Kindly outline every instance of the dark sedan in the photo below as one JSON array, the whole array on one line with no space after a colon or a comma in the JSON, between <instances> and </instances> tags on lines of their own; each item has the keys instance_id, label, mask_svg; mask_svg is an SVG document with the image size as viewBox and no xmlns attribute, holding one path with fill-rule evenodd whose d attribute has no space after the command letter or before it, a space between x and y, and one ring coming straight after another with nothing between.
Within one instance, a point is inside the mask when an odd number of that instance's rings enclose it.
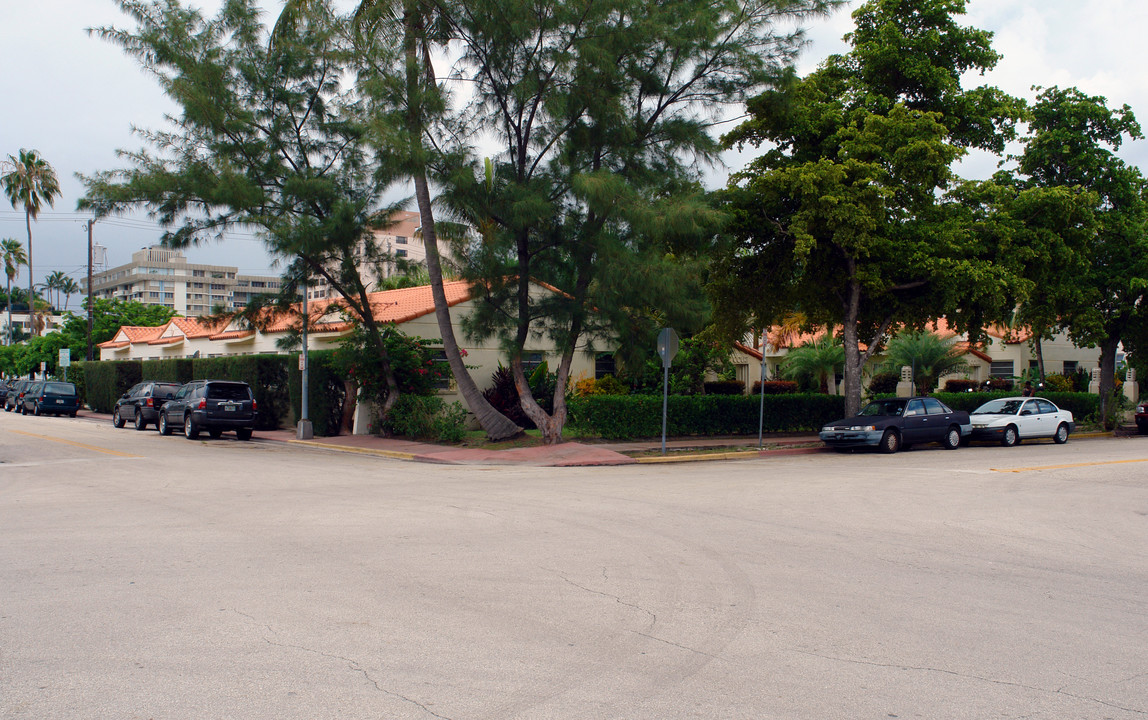
<instances>
[{"instance_id":1,"label":"dark sedan","mask_svg":"<svg viewBox=\"0 0 1148 720\"><path fill-rule=\"evenodd\" d=\"M820 439L834 449L843 451L855 448L874 447L886 453L893 453L919 443L938 442L948 449L956 449L972 430L968 412L955 411L934 398L928 397L882 399L871 402L855 417L838 420L825 425L820 432Z\"/></svg>"},{"instance_id":2,"label":"dark sedan","mask_svg":"<svg viewBox=\"0 0 1148 720\"><path fill-rule=\"evenodd\" d=\"M11 384L4 406L5 410L10 412L14 410L20 412L22 408L23 394L28 387L33 384L33 381L28 379L19 379Z\"/></svg>"}]
</instances>

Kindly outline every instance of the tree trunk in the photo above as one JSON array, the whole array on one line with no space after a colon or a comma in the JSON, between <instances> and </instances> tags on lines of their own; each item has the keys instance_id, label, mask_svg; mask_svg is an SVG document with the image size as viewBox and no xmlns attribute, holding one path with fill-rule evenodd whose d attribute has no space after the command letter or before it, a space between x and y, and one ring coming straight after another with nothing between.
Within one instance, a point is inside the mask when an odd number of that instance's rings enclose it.
<instances>
[{"instance_id":1,"label":"tree trunk","mask_svg":"<svg viewBox=\"0 0 1148 720\"><path fill-rule=\"evenodd\" d=\"M857 416L861 408L861 377L863 366L863 360L859 345L859 333L857 324L860 302L860 285L854 281L850 286L850 294L844 306L843 340L845 359L843 382L843 391L845 399L845 417Z\"/></svg>"},{"instance_id":2,"label":"tree trunk","mask_svg":"<svg viewBox=\"0 0 1148 720\"><path fill-rule=\"evenodd\" d=\"M30 222L30 214L26 208L26 223L28 239L28 243L27 264L29 277L28 310L29 324L31 327L32 335L36 336L40 335L33 321L32 314L34 305L33 298L34 298L33 291L34 286L33 282L34 276L32 258L32 234Z\"/></svg>"},{"instance_id":3,"label":"tree trunk","mask_svg":"<svg viewBox=\"0 0 1148 720\"><path fill-rule=\"evenodd\" d=\"M1101 372L1100 379L1099 396L1101 421L1105 429L1113 429L1117 423L1115 415L1116 407L1114 402L1116 358L1116 354L1119 343L1119 338L1108 337L1100 345L1100 368Z\"/></svg>"},{"instance_id":4,"label":"tree trunk","mask_svg":"<svg viewBox=\"0 0 1148 720\"><path fill-rule=\"evenodd\" d=\"M435 315L442 339L446 357L459 392L490 440L501 440L521 434L523 430L492 406L483 396L466 367L458 347L444 290L440 258L423 153L421 108L416 99L419 95L418 82L418 61L416 44L416 29L417 15L409 5L404 19L408 117L410 137L411 169L420 217L421 232L426 254L426 262L435 308ZM428 76L433 77L433 69L427 68Z\"/></svg>"},{"instance_id":5,"label":"tree trunk","mask_svg":"<svg viewBox=\"0 0 1148 720\"><path fill-rule=\"evenodd\" d=\"M340 424L341 428L341 432L345 432L349 434L353 432L354 417L357 405L358 391L356 384L352 381L345 378L343 382L344 386L345 397L342 410L342 415Z\"/></svg>"},{"instance_id":6,"label":"tree trunk","mask_svg":"<svg viewBox=\"0 0 1148 720\"><path fill-rule=\"evenodd\" d=\"M1043 354L1041 334L1034 332L1033 341L1033 347L1037 362L1039 381L1043 382L1045 378L1045 368Z\"/></svg>"}]
</instances>

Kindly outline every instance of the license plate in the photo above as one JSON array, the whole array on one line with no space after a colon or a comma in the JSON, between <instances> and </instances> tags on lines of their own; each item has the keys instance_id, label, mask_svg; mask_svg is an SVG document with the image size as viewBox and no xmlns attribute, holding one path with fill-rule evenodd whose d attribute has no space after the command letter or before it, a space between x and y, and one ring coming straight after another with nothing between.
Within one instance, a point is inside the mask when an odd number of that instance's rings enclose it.
<instances>
[{"instance_id":1,"label":"license plate","mask_svg":"<svg viewBox=\"0 0 1148 720\"><path fill-rule=\"evenodd\" d=\"M56 402L58 404L64 404L64 400L62 399L56 399L55 403Z\"/></svg>"},{"instance_id":2,"label":"license plate","mask_svg":"<svg viewBox=\"0 0 1148 720\"><path fill-rule=\"evenodd\" d=\"M223 406L223 410L226 412L233 412L237 410L237 406L232 404L228 404Z\"/></svg>"}]
</instances>

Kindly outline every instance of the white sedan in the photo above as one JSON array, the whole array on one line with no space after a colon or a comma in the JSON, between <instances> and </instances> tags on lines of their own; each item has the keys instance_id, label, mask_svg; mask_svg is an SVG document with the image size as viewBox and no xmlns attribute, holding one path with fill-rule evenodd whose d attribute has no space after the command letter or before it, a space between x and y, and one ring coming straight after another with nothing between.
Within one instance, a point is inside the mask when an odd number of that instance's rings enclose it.
<instances>
[{"instance_id":1,"label":"white sedan","mask_svg":"<svg viewBox=\"0 0 1148 720\"><path fill-rule=\"evenodd\" d=\"M972 428L971 440L997 440L1006 447L1014 446L1025 439L1049 437L1059 444L1067 442L1068 436L1075 428L1072 412L1060 409L1048 399L1029 397L1008 397L986 402L971 413Z\"/></svg>"}]
</instances>

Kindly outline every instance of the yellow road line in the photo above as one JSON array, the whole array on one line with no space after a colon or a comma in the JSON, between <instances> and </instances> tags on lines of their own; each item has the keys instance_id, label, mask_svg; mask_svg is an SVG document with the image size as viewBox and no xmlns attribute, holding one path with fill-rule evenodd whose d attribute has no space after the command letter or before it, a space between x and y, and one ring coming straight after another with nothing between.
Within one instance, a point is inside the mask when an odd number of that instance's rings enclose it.
<instances>
[{"instance_id":1,"label":"yellow road line","mask_svg":"<svg viewBox=\"0 0 1148 720\"><path fill-rule=\"evenodd\" d=\"M1035 471L1061 469L1083 467L1120 464L1141 463L1148 462L1148 458L1143 459L1137 459L1093 462L1055 465L1026 467L1011 469L991 468L992 471L1005 473L1006 472L1017 473Z\"/></svg>"},{"instance_id":2,"label":"yellow road line","mask_svg":"<svg viewBox=\"0 0 1148 720\"><path fill-rule=\"evenodd\" d=\"M108 449L76 442L55 437L30 433L16 430L7 430L9 432L35 438L42 439L69 445L79 448L101 453L120 457L135 458L143 457L137 455Z\"/></svg>"}]
</instances>

